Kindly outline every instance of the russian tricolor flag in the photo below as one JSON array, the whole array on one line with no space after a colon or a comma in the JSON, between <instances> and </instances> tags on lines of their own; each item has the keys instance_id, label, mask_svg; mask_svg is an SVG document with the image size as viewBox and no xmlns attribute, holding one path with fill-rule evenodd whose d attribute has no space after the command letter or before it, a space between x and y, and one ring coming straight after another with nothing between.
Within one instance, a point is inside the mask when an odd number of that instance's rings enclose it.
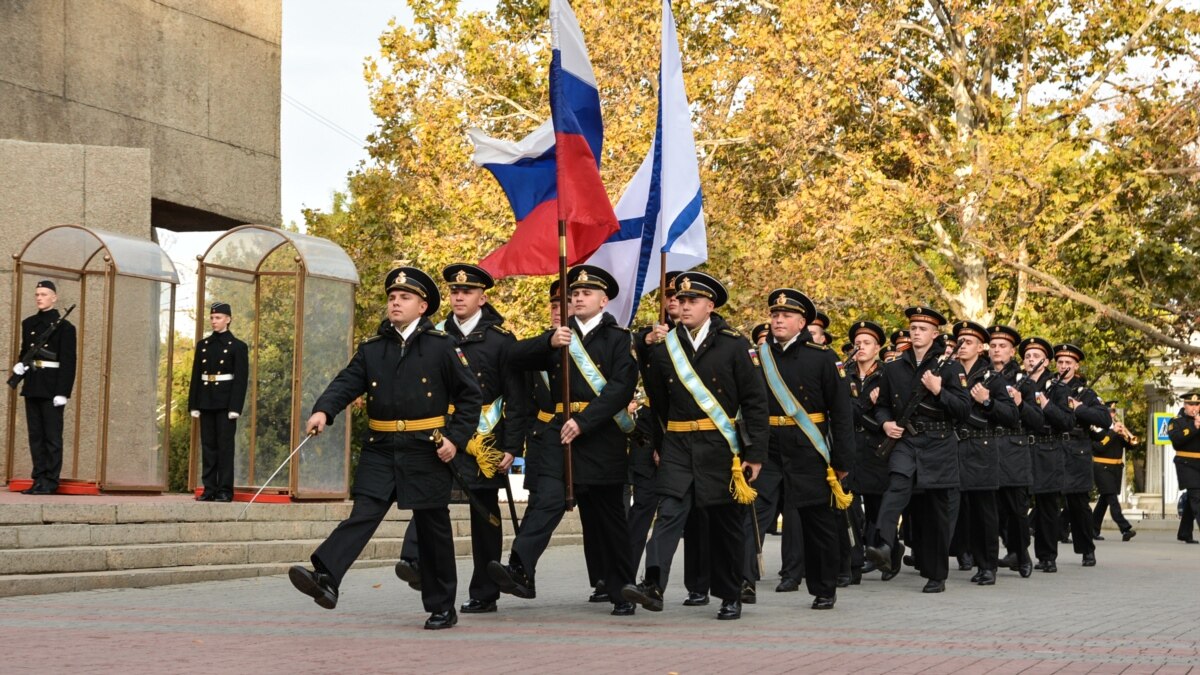
<instances>
[{"instance_id":1,"label":"russian tricolor flag","mask_svg":"<svg viewBox=\"0 0 1200 675\"><path fill-rule=\"evenodd\" d=\"M566 0L550 0L550 15L553 51L550 73L551 118L519 142L503 141L486 136L476 128L467 132L476 146L473 161L491 172L504 190L518 223L511 240L484 258L479 264L497 278L519 274L542 275L558 273L558 219L567 221L567 262L572 265L588 258L619 226L599 173L599 160L604 140L598 89L578 21Z\"/></svg>"}]
</instances>

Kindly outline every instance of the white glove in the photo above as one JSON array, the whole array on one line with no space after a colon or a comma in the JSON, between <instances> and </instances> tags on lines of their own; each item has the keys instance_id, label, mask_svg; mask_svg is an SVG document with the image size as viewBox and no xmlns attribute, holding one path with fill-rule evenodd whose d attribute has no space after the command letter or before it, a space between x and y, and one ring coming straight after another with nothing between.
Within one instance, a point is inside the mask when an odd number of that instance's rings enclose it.
<instances>
[{"instance_id":1,"label":"white glove","mask_svg":"<svg viewBox=\"0 0 1200 675\"><path fill-rule=\"evenodd\" d=\"M199 418L200 416L200 411L198 410L191 410L190 412L190 416L194 418Z\"/></svg>"},{"instance_id":2,"label":"white glove","mask_svg":"<svg viewBox=\"0 0 1200 675\"><path fill-rule=\"evenodd\" d=\"M228 419L233 420L237 419L240 417L240 413L231 411L229 412L228 413Z\"/></svg>"},{"instance_id":3,"label":"white glove","mask_svg":"<svg viewBox=\"0 0 1200 675\"><path fill-rule=\"evenodd\" d=\"M23 362L18 362L13 366L12 371L15 375L22 376L27 372L28 369Z\"/></svg>"},{"instance_id":4,"label":"white glove","mask_svg":"<svg viewBox=\"0 0 1200 675\"><path fill-rule=\"evenodd\" d=\"M60 407L65 406L68 400L66 396L55 396L53 399L53 407Z\"/></svg>"}]
</instances>

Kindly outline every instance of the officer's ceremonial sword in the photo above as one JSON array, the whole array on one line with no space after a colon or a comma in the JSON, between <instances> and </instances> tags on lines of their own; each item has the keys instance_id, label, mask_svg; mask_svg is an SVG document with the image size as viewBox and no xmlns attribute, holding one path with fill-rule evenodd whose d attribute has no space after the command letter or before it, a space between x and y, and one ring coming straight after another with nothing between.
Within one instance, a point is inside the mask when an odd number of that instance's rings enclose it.
<instances>
[{"instance_id":1,"label":"officer's ceremonial sword","mask_svg":"<svg viewBox=\"0 0 1200 675\"><path fill-rule=\"evenodd\" d=\"M316 431L310 431L303 441L299 444L277 468L252 497L247 503L234 521L240 520L244 515L251 505L282 469L310 439L316 435Z\"/></svg>"},{"instance_id":2,"label":"officer's ceremonial sword","mask_svg":"<svg viewBox=\"0 0 1200 675\"><path fill-rule=\"evenodd\" d=\"M478 515L486 519L488 523L494 527L501 528L501 522L499 518L493 514L477 500L471 492L469 487L461 474L452 462L444 462L444 463L456 483L467 499L470 506ZM440 430L435 430L431 438L434 443L439 445L444 438Z\"/></svg>"}]
</instances>

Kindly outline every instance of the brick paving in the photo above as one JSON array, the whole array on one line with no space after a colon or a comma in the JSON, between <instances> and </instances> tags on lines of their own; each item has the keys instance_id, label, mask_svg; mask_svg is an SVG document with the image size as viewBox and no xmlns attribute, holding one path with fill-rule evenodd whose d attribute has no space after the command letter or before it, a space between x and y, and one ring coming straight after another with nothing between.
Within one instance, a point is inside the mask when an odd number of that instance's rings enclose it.
<instances>
[{"instance_id":1,"label":"brick paving","mask_svg":"<svg viewBox=\"0 0 1200 675\"><path fill-rule=\"evenodd\" d=\"M304 673L377 672L432 673L714 673L718 672L801 673L1167 673L1200 672L1200 547L1178 544L1169 532L1145 532L1132 542L1099 541L1097 568L1082 568L1067 546L1059 559L1060 573L1023 579L1005 570L994 588L976 587L966 580L972 573L953 571L944 595L922 595L922 580L909 570L886 584L871 574L861 586L843 589L833 612L812 611L807 593L775 594L773 575L760 583L759 603L745 608L740 622L716 622L716 607L682 608L682 587L669 588L666 611L621 618L608 616L609 605L588 604L581 547L550 548L539 569L537 600L527 601L503 596L498 614L460 617L458 628L438 632L422 631L424 616L417 594L395 579L389 567L352 570L344 583L338 609L323 611L279 576L153 588L95 591L0 599L0 650L5 656L3 672ZM779 538L767 537L768 572L777 570ZM460 600L465 599L470 560L459 558Z\"/></svg>"}]
</instances>

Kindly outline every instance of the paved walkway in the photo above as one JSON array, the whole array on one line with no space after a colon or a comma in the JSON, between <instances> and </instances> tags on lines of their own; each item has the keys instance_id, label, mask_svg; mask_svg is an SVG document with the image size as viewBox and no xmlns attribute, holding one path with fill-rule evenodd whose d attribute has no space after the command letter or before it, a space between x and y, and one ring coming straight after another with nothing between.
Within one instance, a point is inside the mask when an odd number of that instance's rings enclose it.
<instances>
[{"instance_id":1,"label":"paved walkway","mask_svg":"<svg viewBox=\"0 0 1200 675\"><path fill-rule=\"evenodd\" d=\"M437 632L424 631L420 599L383 568L354 570L346 578L339 608L327 612L294 590L284 576L155 588L81 592L0 600L0 644L5 672L302 673L379 672L412 673L773 673L796 672L894 673L1183 673L1200 668L1200 546L1181 545L1167 532L1145 532L1132 542L1100 541L1097 568L1083 568L1065 546L1057 575L1036 572L1026 581L1005 570L994 588L977 587L967 582L970 573L953 571L946 594L922 595L922 580L909 570L885 584L872 574L860 586L843 590L833 612L811 611L807 593L773 594L774 578L761 582L759 604L746 607L740 622L716 622L715 607L680 607L682 588L669 588L666 611L619 618L608 615L609 606L589 604L580 547L551 548L542 560L536 601L503 597L497 614L462 617L458 628ZM779 538L768 536L768 571L777 569ZM464 598L469 561L459 558L460 601Z\"/></svg>"}]
</instances>

